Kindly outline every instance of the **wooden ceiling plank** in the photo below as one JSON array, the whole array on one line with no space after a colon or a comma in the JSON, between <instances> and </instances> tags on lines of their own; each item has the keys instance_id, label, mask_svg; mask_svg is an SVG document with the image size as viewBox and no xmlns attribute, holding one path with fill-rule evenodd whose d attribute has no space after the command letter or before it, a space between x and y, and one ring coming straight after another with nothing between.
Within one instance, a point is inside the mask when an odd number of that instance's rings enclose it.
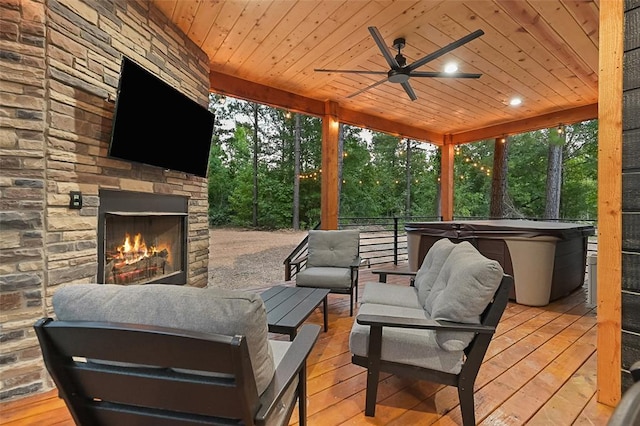
<instances>
[{"instance_id":1,"label":"wooden ceiling plank","mask_svg":"<svg viewBox=\"0 0 640 426\"><path fill-rule=\"evenodd\" d=\"M187 34L189 38L193 41L206 52L206 47L204 43L212 29L217 18L223 7L223 2L218 2L204 1L200 3L198 8L195 13L197 17L193 22Z\"/></svg>"},{"instance_id":2,"label":"wooden ceiling plank","mask_svg":"<svg viewBox=\"0 0 640 426\"><path fill-rule=\"evenodd\" d=\"M195 16L195 13L201 0L188 0L186 1L178 1L172 13L173 17L172 19L177 26L184 32L182 33L188 34L190 28Z\"/></svg>"},{"instance_id":3,"label":"wooden ceiling plank","mask_svg":"<svg viewBox=\"0 0 640 426\"><path fill-rule=\"evenodd\" d=\"M572 14L580 26L581 26L596 48L599 48L599 8L597 3L589 1L579 0L563 0L563 2L568 11Z\"/></svg>"},{"instance_id":4,"label":"wooden ceiling plank","mask_svg":"<svg viewBox=\"0 0 640 426\"><path fill-rule=\"evenodd\" d=\"M509 16L503 13L500 7L493 3L491 8L472 2L464 4L467 10L491 26L492 30L484 36L495 46L521 68L548 86L556 95L574 102L584 101L580 95L564 83L565 78L576 77L554 56L547 52L545 46L541 44L528 33L521 31L521 27ZM560 76L560 80L548 78L550 73ZM554 82L561 82L555 85Z\"/></svg>"},{"instance_id":5,"label":"wooden ceiling plank","mask_svg":"<svg viewBox=\"0 0 640 426\"><path fill-rule=\"evenodd\" d=\"M293 7L287 11L286 15L276 24L271 29L271 33L267 35L256 50L239 64L240 73L239 77L246 77L256 70L262 69L261 67L262 63L270 58L272 59L285 57L293 47L297 40L308 35L314 28L310 25L304 25L305 20L312 16L314 9L321 8L325 11L332 10L328 7L340 5L338 1L334 1L327 3L308 1L290 2Z\"/></svg>"},{"instance_id":6,"label":"wooden ceiling plank","mask_svg":"<svg viewBox=\"0 0 640 426\"><path fill-rule=\"evenodd\" d=\"M173 12L175 9L178 0L154 0L154 5L168 18L175 23L173 16Z\"/></svg>"},{"instance_id":7,"label":"wooden ceiling plank","mask_svg":"<svg viewBox=\"0 0 640 426\"><path fill-rule=\"evenodd\" d=\"M494 84L493 88L501 91L502 97L501 101L508 101L515 93L533 102L552 103L559 107L557 93L551 91L542 81L525 71L508 56L500 47L496 45L492 34L488 33L476 40L474 45L468 47L478 52L482 52L481 55L475 55L476 61L473 65L477 67L486 75L503 85L501 90ZM458 27L463 24L448 16L440 20L442 28L450 30L454 27ZM471 27L466 29L471 32ZM486 79L480 82L489 81Z\"/></svg>"},{"instance_id":8,"label":"wooden ceiling plank","mask_svg":"<svg viewBox=\"0 0 640 426\"><path fill-rule=\"evenodd\" d=\"M272 106L319 117L324 114L324 102L314 99L305 97L279 89L242 79L215 71L210 71L210 90L216 93L237 98L260 103Z\"/></svg>"},{"instance_id":9,"label":"wooden ceiling plank","mask_svg":"<svg viewBox=\"0 0 640 426\"><path fill-rule=\"evenodd\" d=\"M202 45L203 49L208 55L212 69L217 69L218 65L214 63L213 59L229 33L248 2L248 0L236 0L231 2L223 2L222 7L208 33Z\"/></svg>"},{"instance_id":10,"label":"wooden ceiling plank","mask_svg":"<svg viewBox=\"0 0 640 426\"><path fill-rule=\"evenodd\" d=\"M250 21L247 26L253 25L247 32L250 36L245 38L240 44L234 47L233 51L228 60L225 69L234 71L234 75L238 75L242 67L243 63L257 51L263 49L267 50L271 44L280 44L279 34L273 30L289 11L295 3L291 2L272 1L260 16Z\"/></svg>"},{"instance_id":11,"label":"wooden ceiling plank","mask_svg":"<svg viewBox=\"0 0 640 426\"><path fill-rule=\"evenodd\" d=\"M531 6L536 10L549 25L550 27L555 29L566 45L570 47L576 55L582 59L592 71L597 72L598 68L598 47L585 31L585 29L576 21L575 16L568 11L563 3L559 1L553 2L548 0L542 1L531 1Z\"/></svg>"},{"instance_id":12,"label":"wooden ceiling plank","mask_svg":"<svg viewBox=\"0 0 640 426\"><path fill-rule=\"evenodd\" d=\"M252 37L251 33L255 26L255 22L266 13L273 0L250 0L234 22L225 37L219 48L214 54L209 56L212 64L216 64L217 70L226 74L235 75L237 71L237 65L229 59L236 53L239 46L247 39Z\"/></svg>"},{"instance_id":13,"label":"wooden ceiling plank","mask_svg":"<svg viewBox=\"0 0 640 426\"><path fill-rule=\"evenodd\" d=\"M352 33L344 42L327 52L325 56L318 57L314 63L314 68L347 69L361 68L362 64L374 58L378 59L372 68L363 68L369 70L380 71L386 71L388 67L369 31L363 26L361 31ZM385 8L380 10L365 26L375 26L379 29L389 25L395 28L402 28L413 18L423 15L441 3L436 1L423 2L419 1L415 3L405 2L399 3L387 2ZM393 36L388 36L385 40L387 47L392 48Z\"/></svg>"},{"instance_id":14,"label":"wooden ceiling plank","mask_svg":"<svg viewBox=\"0 0 640 426\"><path fill-rule=\"evenodd\" d=\"M565 46L565 43L549 25L543 20L541 20L539 15L527 2L510 0L495 0L504 10L522 25L525 30L532 34L534 38L547 41L547 48L553 54L578 76L584 83L587 88L595 88L597 85L597 70L593 70L579 57L573 54L573 50Z\"/></svg>"},{"instance_id":15,"label":"wooden ceiling plank","mask_svg":"<svg viewBox=\"0 0 640 426\"><path fill-rule=\"evenodd\" d=\"M452 139L454 144L460 144L473 142L500 137L512 134L517 134L546 128L555 127L561 124L571 124L597 118L597 114L598 104L584 106L550 113L538 116L496 125L474 130L467 131L454 134Z\"/></svg>"},{"instance_id":16,"label":"wooden ceiling plank","mask_svg":"<svg viewBox=\"0 0 640 426\"><path fill-rule=\"evenodd\" d=\"M381 7L377 2L356 2L352 1L346 3L339 9L313 33L313 37L308 37L304 40L293 50L292 55L296 60L292 62L290 66L280 67L280 64L270 71L270 75L278 75L287 81L292 87L296 87L301 78L315 76L313 70L318 59L334 51L341 42L351 39L354 31L359 34L361 28L370 22L371 16L375 16L380 11Z\"/></svg>"}]
</instances>

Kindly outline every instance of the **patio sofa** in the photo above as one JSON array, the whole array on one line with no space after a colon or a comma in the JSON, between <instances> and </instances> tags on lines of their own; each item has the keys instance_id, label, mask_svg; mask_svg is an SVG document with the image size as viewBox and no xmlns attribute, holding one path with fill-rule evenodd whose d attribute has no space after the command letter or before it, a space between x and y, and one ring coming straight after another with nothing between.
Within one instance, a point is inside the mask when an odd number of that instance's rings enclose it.
<instances>
[{"instance_id":1,"label":"patio sofa","mask_svg":"<svg viewBox=\"0 0 640 426\"><path fill-rule=\"evenodd\" d=\"M366 284L359 309L351 331L349 344L353 363L368 368L365 415L374 416L379 372L386 372L458 387L464 425L475 424L473 389L476 376L497 325L507 304L509 292L513 285L512 276L505 275L499 263L483 256L468 241L455 244L444 238L435 243L429 251L411 286L372 282Z\"/></svg>"}]
</instances>

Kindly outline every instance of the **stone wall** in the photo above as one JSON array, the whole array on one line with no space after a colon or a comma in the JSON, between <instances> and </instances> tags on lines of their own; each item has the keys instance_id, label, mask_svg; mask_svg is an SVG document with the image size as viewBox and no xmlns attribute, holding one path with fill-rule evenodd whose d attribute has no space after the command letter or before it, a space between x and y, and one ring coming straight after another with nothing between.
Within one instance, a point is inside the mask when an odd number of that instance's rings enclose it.
<instances>
[{"instance_id":1,"label":"stone wall","mask_svg":"<svg viewBox=\"0 0 640 426\"><path fill-rule=\"evenodd\" d=\"M58 286L97 281L97 219L100 188L189 196L188 233L188 285L206 286L208 260L207 183L205 179L159 168L108 158L107 154L122 54L126 55L203 105L208 103L208 57L148 2L108 0L0 0L0 79L1 85L0 150L0 316L2 327L0 338L0 402L51 389L52 385L44 368L32 326L39 317L51 314L50 298ZM70 191L82 191L83 207L79 210L69 210Z\"/></svg>"}]
</instances>

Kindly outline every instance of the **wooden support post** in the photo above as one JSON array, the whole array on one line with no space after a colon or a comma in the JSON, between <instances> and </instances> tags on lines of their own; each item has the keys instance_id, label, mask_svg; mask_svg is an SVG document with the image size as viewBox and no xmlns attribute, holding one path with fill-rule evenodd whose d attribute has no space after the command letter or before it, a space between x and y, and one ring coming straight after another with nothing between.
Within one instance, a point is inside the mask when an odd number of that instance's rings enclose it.
<instances>
[{"instance_id":1,"label":"wooden support post","mask_svg":"<svg viewBox=\"0 0 640 426\"><path fill-rule=\"evenodd\" d=\"M338 115L338 104L334 102L325 102L325 113L323 117L322 138L321 203L321 228L327 230L334 230L338 228L338 196L338 172L339 168L338 147L339 128Z\"/></svg>"},{"instance_id":2,"label":"wooden support post","mask_svg":"<svg viewBox=\"0 0 640 426\"><path fill-rule=\"evenodd\" d=\"M441 214L443 220L453 220L453 201L454 179L454 146L452 143L451 135L445 135L441 149L441 172L440 176L441 194Z\"/></svg>"},{"instance_id":3,"label":"wooden support post","mask_svg":"<svg viewBox=\"0 0 640 426\"><path fill-rule=\"evenodd\" d=\"M614 407L621 398L621 329L622 233L622 109L623 74L624 1L601 1L600 5L599 62L599 105L598 112L599 128L598 151L598 213L597 310L597 401Z\"/></svg>"}]
</instances>

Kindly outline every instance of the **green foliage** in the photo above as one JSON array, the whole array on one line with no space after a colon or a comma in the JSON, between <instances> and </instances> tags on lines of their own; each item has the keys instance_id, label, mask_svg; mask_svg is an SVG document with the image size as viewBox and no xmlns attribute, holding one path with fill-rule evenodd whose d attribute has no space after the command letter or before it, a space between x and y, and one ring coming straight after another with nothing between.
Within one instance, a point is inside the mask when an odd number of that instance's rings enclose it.
<instances>
[{"instance_id":1,"label":"green foliage","mask_svg":"<svg viewBox=\"0 0 640 426\"><path fill-rule=\"evenodd\" d=\"M257 198L258 226L264 228L290 228L293 216L294 156L295 118L285 111L241 101L229 99L224 105L215 102L216 128L209 161L209 219L211 224L230 224L250 227L253 222L254 173L258 179ZM410 164L407 166L407 140L376 132L367 132L355 127L343 126L344 136L339 213L341 217L434 217L438 214L440 151L435 146L410 140ZM559 137L555 129L536 131L509 137L507 192L513 211L521 217L539 218L544 214L547 156L549 144L563 144L564 151L561 217L572 219L596 219L597 184L597 121L566 126L566 135ZM454 216L459 217L488 217L490 203L494 140L457 146L454 162ZM300 115L300 181L299 217L302 228L311 228L319 222L322 163L322 121L315 117ZM256 142L258 166L254 171L254 149Z\"/></svg>"}]
</instances>

